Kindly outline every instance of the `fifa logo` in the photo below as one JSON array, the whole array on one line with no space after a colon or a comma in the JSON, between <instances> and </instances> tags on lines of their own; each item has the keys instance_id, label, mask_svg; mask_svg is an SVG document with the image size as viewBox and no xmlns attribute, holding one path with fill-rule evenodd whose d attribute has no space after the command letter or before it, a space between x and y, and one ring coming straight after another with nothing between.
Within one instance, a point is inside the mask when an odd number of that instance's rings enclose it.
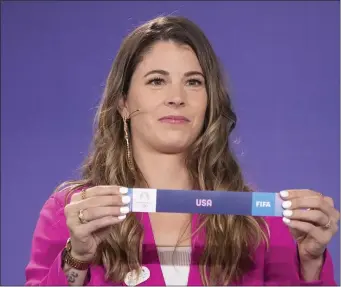
<instances>
[{"instance_id":1,"label":"fifa logo","mask_svg":"<svg viewBox=\"0 0 341 287\"><path fill-rule=\"evenodd\" d=\"M271 205L269 201L256 201L256 207L271 207Z\"/></svg>"},{"instance_id":2,"label":"fifa logo","mask_svg":"<svg viewBox=\"0 0 341 287\"><path fill-rule=\"evenodd\" d=\"M212 200L208 199L196 199L196 206L208 207L212 207Z\"/></svg>"}]
</instances>

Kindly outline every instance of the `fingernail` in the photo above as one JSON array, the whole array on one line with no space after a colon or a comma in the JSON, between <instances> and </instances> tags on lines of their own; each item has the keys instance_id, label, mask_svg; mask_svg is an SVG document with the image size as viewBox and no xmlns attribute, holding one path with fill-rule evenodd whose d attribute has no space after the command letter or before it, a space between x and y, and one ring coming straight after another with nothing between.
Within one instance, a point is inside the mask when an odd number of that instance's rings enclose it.
<instances>
[{"instance_id":1,"label":"fingernail","mask_svg":"<svg viewBox=\"0 0 341 287\"><path fill-rule=\"evenodd\" d=\"M126 217L126 215L120 215L122 216L118 216L119 221L120 220L124 220Z\"/></svg>"},{"instance_id":2,"label":"fingernail","mask_svg":"<svg viewBox=\"0 0 341 287\"><path fill-rule=\"evenodd\" d=\"M131 199L130 200L130 196L123 196L122 199L122 203L124 204L128 204L129 203Z\"/></svg>"},{"instance_id":3,"label":"fingernail","mask_svg":"<svg viewBox=\"0 0 341 287\"><path fill-rule=\"evenodd\" d=\"M290 201L285 201L282 203L282 207L285 208L290 208L292 204L292 202Z\"/></svg>"},{"instance_id":4,"label":"fingernail","mask_svg":"<svg viewBox=\"0 0 341 287\"><path fill-rule=\"evenodd\" d=\"M120 208L120 212L123 214L125 214L129 213L130 210L128 206L125 206Z\"/></svg>"},{"instance_id":5,"label":"fingernail","mask_svg":"<svg viewBox=\"0 0 341 287\"><path fill-rule=\"evenodd\" d=\"M280 192L280 196L284 198L289 196L289 192L285 190L281 191Z\"/></svg>"},{"instance_id":6,"label":"fingernail","mask_svg":"<svg viewBox=\"0 0 341 287\"><path fill-rule=\"evenodd\" d=\"M284 209L283 214L285 217L289 217L292 216L293 212L292 210L285 210Z\"/></svg>"},{"instance_id":7,"label":"fingernail","mask_svg":"<svg viewBox=\"0 0 341 287\"><path fill-rule=\"evenodd\" d=\"M120 187L119 190L119 191L121 194L125 194L128 193L128 188L124 187Z\"/></svg>"},{"instance_id":8,"label":"fingernail","mask_svg":"<svg viewBox=\"0 0 341 287\"><path fill-rule=\"evenodd\" d=\"M283 217L283 222L287 224L289 224L291 220L285 217Z\"/></svg>"}]
</instances>

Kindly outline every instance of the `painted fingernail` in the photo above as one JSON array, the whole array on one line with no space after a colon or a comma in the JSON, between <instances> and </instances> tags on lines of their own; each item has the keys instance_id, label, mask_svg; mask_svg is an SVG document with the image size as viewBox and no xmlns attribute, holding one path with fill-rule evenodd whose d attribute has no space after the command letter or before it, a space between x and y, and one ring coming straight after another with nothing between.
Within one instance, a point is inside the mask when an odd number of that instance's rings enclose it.
<instances>
[{"instance_id":1,"label":"painted fingernail","mask_svg":"<svg viewBox=\"0 0 341 287\"><path fill-rule=\"evenodd\" d=\"M125 206L120 208L120 212L123 214L125 214L129 213L130 210L128 206Z\"/></svg>"},{"instance_id":2,"label":"painted fingernail","mask_svg":"<svg viewBox=\"0 0 341 287\"><path fill-rule=\"evenodd\" d=\"M291 220L285 217L283 217L283 222L287 224L289 224Z\"/></svg>"},{"instance_id":3,"label":"painted fingernail","mask_svg":"<svg viewBox=\"0 0 341 287\"><path fill-rule=\"evenodd\" d=\"M122 199L122 203L124 204L128 204L129 203L131 199L130 196L123 196Z\"/></svg>"},{"instance_id":4,"label":"painted fingernail","mask_svg":"<svg viewBox=\"0 0 341 287\"><path fill-rule=\"evenodd\" d=\"M126 215L120 215L122 216L118 216L119 221L120 220L124 220L126 217Z\"/></svg>"},{"instance_id":5,"label":"painted fingernail","mask_svg":"<svg viewBox=\"0 0 341 287\"><path fill-rule=\"evenodd\" d=\"M289 196L289 192L285 190L281 191L280 192L280 196L284 198Z\"/></svg>"},{"instance_id":6,"label":"painted fingernail","mask_svg":"<svg viewBox=\"0 0 341 287\"><path fill-rule=\"evenodd\" d=\"M119 190L119 191L121 194L125 194L128 193L128 188L124 187L120 187Z\"/></svg>"},{"instance_id":7,"label":"painted fingernail","mask_svg":"<svg viewBox=\"0 0 341 287\"><path fill-rule=\"evenodd\" d=\"M292 216L293 212L292 210L284 210L283 212L283 216L288 217Z\"/></svg>"},{"instance_id":8,"label":"painted fingernail","mask_svg":"<svg viewBox=\"0 0 341 287\"><path fill-rule=\"evenodd\" d=\"M282 203L282 207L285 208L290 208L292 204L292 202L290 201L285 201Z\"/></svg>"}]
</instances>

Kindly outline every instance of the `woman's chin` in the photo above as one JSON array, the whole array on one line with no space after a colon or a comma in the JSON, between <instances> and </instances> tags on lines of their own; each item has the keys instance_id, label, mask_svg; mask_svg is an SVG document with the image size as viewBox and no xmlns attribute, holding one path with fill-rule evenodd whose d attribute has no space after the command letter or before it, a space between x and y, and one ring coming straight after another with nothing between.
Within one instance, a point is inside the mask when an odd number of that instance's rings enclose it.
<instances>
[{"instance_id":1,"label":"woman's chin","mask_svg":"<svg viewBox=\"0 0 341 287\"><path fill-rule=\"evenodd\" d=\"M190 143L182 141L183 142L174 142L160 143L156 148L160 153L169 154L180 154L186 152L190 145Z\"/></svg>"}]
</instances>

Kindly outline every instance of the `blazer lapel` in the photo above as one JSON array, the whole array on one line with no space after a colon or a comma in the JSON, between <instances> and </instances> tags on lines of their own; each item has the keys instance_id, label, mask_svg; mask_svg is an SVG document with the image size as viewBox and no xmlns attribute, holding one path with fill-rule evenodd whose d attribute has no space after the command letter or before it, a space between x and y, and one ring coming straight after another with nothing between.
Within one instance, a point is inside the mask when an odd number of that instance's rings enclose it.
<instances>
[{"instance_id":1,"label":"blazer lapel","mask_svg":"<svg viewBox=\"0 0 341 287\"><path fill-rule=\"evenodd\" d=\"M166 285L164 279L161 268L157 250L154 237L150 220L148 213L143 213L141 217L141 221L143 225L144 229L144 234L142 250L142 267L147 267L150 273L150 277L146 280L137 286L149 286L153 285L164 286Z\"/></svg>"},{"instance_id":2,"label":"blazer lapel","mask_svg":"<svg viewBox=\"0 0 341 287\"><path fill-rule=\"evenodd\" d=\"M204 249L205 237L204 231L202 229L200 232L196 232L197 228L199 225L199 215L193 213L192 217L191 232L192 230L191 248L192 246L191 258L191 262L188 281L188 286L203 286L203 283L201 279L199 266L200 258L201 255Z\"/></svg>"},{"instance_id":3,"label":"blazer lapel","mask_svg":"<svg viewBox=\"0 0 341 287\"><path fill-rule=\"evenodd\" d=\"M149 269L150 277L148 278L136 286L166 286L161 267L156 246L149 215L148 213L142 213L140 219L143 225L144 229L144 234L142 250L142 267ZM191 259L189 275L188 280L188 286L203 286L200 274L199 263L200 257L204 249L205 238L205 234L203 230L199 232L195 232L199 224L198 215L194 214L192 217L191 229L192 233L191 246L192 250L191 255Z\"/></svg>"}]
</instances>

